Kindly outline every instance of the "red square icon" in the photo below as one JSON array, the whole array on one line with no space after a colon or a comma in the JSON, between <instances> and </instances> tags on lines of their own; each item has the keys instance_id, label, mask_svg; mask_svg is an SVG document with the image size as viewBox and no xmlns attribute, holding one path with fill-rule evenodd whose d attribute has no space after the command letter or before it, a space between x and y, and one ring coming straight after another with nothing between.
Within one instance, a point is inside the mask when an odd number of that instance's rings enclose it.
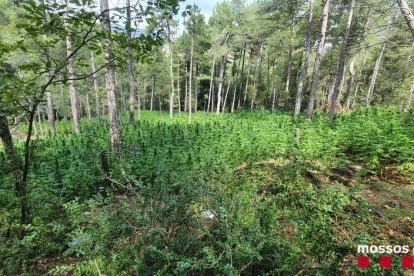
<instances>
[{"instance_id":1,"label":"red square icon","mask_svg":"<svg viewBox=\"0 0 414 276\"><path fill-rule=\"evenodd\" d=\"M408 269L412 269L414 267L413 265L414 261L414 257L412 256L402 256L402 268Z\"/></svg>"},{"instance_id":2,"label":"red square icon","mask_svg":"<svg viewBox=\"0 0 414 276\"><path fill-rule=\"evenodd\" d=\"M379 259L380 267L383 268L391 268L392 264L392 258L389 256L381 256Z\"/></svg>"},{"instance_id":3,"label":"red square icon","mask_svg":"<svg viewBox=\"0 0 414 276\"><path fill-rule=\"evenodd\" d=\"M370 263L370 260L368 256L358 256L357 259L357 267L360 268L364 269L369 267Z\"/></svg>"}]
</instances>

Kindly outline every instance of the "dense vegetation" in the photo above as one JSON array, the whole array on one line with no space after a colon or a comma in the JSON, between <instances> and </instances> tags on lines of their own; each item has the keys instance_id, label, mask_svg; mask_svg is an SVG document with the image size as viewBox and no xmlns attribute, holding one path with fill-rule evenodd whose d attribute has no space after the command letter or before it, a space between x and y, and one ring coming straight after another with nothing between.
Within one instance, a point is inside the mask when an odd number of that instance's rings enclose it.
<instances>
[{"instance_id":1,"label":"dense vegetation","mask_svg":"<svg viewBox=\"0 0 414 276\"><path fill-rule=\"evenodd\" d=\"M357 245L414 245L414 97L413 60L414 17L411 0L238 0L218 1L214 9L209 11L180 0L114 1L102 0L0 0L0 275L340 275L385 273L378 266L379 254L370 254L371 266L363 271L356 267ZM390 274L404 274L397 253Z\"/></svg>"},{"instance_id":2,"label":"dense vegetation","mask_svg":"<svg viewBox=\"0 0 414 276\"><path fill-rule=\"evenodd\" d=\"M322 113L311 122L302 120L296 123L290 115L266 112L243 112L219 117L203 113L195 114L193 123L188 125L185 113L170 121L168 114L142 113L142 121L131 125L124 118L122 130L123 141L119 153L110 155L110 185L106 185L101 163L101 153L109 148L107 124L103 121L85 122L81 135L73 134L69 123L61 122L56 125L60 135L33 140L31 180L28 186L31 224L25 226L26 237L16 244L3 236L0 254L3 261L2 272L7 274L48 272L59 274L70 271L76 274L88 275L101 273L109 275L130 274L227 274L248 273L294 274L299 272L333 274L356 269L352 257L355 253L355 243L366 242L382 243L388 239L412 243L408 236L390 237L379 235L382 219L369 211L367 203L359 200L364 178L381 171L381 167L392 164L407 164L414 161L414 129L413 114L391 109L363 109L340 117L331 127ZM1 232L12 236L18 228L15 222L19 215L10 175L2 173L1 178ZM356 174L357 183L348 188L334 180L318 182L308 172L344 169L351 164L360 164L364 167ZM413 227L413 222L407 221L401 222L398 217L394 221ZM379 268L373 265L371 272ZM1 170L6 170L4 161Z\"/></svg>"}]
</instances>

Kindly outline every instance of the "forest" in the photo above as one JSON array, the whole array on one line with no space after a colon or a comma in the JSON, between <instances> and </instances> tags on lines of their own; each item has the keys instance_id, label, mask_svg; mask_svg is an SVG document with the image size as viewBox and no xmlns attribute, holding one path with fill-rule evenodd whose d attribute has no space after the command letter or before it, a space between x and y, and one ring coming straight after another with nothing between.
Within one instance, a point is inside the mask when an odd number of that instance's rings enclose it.
<instances>
[{"instance_id":1,"label":"forest","mask_svg":"<svg viewBox=\"0 0 414 276\"><path fill-rule=\"evenodd\" d=\"M397 275L409 275L413 272L414 238L414 0L118 0L0 0L0 275ZM409 247L409 252L361 252L360 246ZM362 266L361 255L370 262ZM388 268L384 264L384 257L390 260ZM206 10L207 1L214 9Z\"/></svg>"}]
</instances>

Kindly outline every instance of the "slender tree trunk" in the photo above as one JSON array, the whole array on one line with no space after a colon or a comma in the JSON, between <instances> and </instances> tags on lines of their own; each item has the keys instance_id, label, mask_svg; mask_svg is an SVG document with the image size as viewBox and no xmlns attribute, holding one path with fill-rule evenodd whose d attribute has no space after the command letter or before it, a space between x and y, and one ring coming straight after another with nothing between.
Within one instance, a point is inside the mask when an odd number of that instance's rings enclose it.
<instances>
[{"instance_id":1,"label":"slender tree trunk","mask_svg":"<svg viewBox=\"0 0 414 276\"><path fill-rule=\"evenodd\" d=\"M325 0L324 3L322 17L321 32L318 44L318 47L315 59L311 81L310 90L306 115L307 118L310 119L312 118L315 101L315 98L318 85L319 77L319 71L321 63L322 56L324 49L326 36L326 32L328 23L329 12L331 0Z\"/></svg>"},{"instance_id":2,"label":"slender tree trunk","mask_svg":"<svg viewBox=\"0 0 414 276\"><path fill-rule=\"evenodd\" d=\"M63 85L61 81L60 86L60 94L61 108L61 112L60 112L63 117L65 121L67 121L67 117L65 112L64 111L65 107L64 92Z\"/></svg>"},{"instance_id":3,"label":"slender tree trunk","mask_svg":"<svg viewBox=\"0 0 414 276\"><path fill-rule=\"evenodd\" d=\"M150 111L153 111L153 103L154 99L155 85L156 77L154 74L152 77L152 85L151 92L150 107Z\"/></svg>"},{"instance_id":4,"label":"slender tree trunk","mask_svg":"<svg viewBox=\"0 0 414 276\"><path fill-rule=\"evenodd\" d=\"M339 99L339 91L343 76L345 64L345 60L347 55L348 49L348 42L350 34L353 16L355 3L356 0L351 0L350 8L345 33L344 39L341 51L338 65L337 70L337 74L335 83L334 87L334 91L332 99L332 105L330 106L329 115L329 122L333 122L336 111L336 106Z\"/></svg>"},{"instance_id":5,"label":"slender tree trunk","mask_svg":"<svg viewBox=\"0 0 414 276\"><path fill-rule=\"evenodd\" d=\"M181 113L181 99L180 82L180 75L179 77L180 71L180 62L178 58L177 69L177 88L178 104L178 110L180 115Z\"/></svg>"},{"instance_id":6,"label":"slender tree trunk","mask_svg":"<svg viewBox=\"0 0 414 276\"><path fill-rule=\"evenodd\" d=\"M350 63L349 70L350 76L348 86L348 93L345 106L346 109L349 109L351 105L351 101L354 95L354 88L356 73L355 68L354 66L356 61L357 55L355 55L351 61Z\"/></svg>"},{"instance_id":7,"label":"slender tree trunk","mask_svg":"<svg viewBox=\"0 0 414 276\"><path fill-rule=\"evenodd\" d=\"M237 86L236 84L232 85L234 86L233 91L233 96L231 108L231 113L233 113L235 109L236 96L237 90Z\"/></svg>"},{"instance_id":8,"label":"slender tree trunk","mask_svg":"<svg viewBox=\"0 0 414 276\"><path fill-rule=\"evenodd\" d=\"M410 30L411 30L414 39L414 16L406 0L397 0L397 2L404 17Z\"/></svg>"},{"instance_id":9,"label":"slender tree trunk","mask_svg":"<svg viewBox=\"0 0 414 276\"><path fill-rule=\"evenodd\" d=\"M0 116L0 138L2 142L5 152L10 164L9 163L10 170L12 174L14 179L15 191L17 197L20 201L21 211L21 220L20 222L24 225L26 221L25 207L22 196L24 195L24 187L22 181L22 166L21 159L19 155L16 151L13 143L13 139L10 130L8 122L6 117ZM20 235L20 239L24 238L23 237L23 233L21 230Z\"/></svg>"},{"instance_id":10,"label":"slender tree trunk","mask_svg":"<svg viewBox=\"0 0 414 276\"><path fill-rule=\"evenodd\" d=\"M232 80L233 79L230 79L227 85L227 87L223 103L222 109L222 113L226 112L225 111L227 100L228 95L230 88Z\"/></svg>"},{"instance_id":11,"label":"slender tree trunk","mask_svg":"<svg viewBox=\"0 0 414 276\"><path fill-rule=\"evenodd\" d=\"M52 95L50 91L45 91L46 97L46 110L48 115L48 119L50 127L50 131L51 135L54 135L56 131L55 130L55 120L54 107ZM43 49L44 53L45 59L47 63L51 63L50 62L49 48L47 46ZM43 9L43 22L44 24L48 23L46 21L48 17L47 10ZM47 73L45 77L50 78L51 77L49 73ZM41 4L46 5L45 4L44 0L41 0ZM45 34L44 36L45 40L47 38Z\"/></svg>"},{"instance_id":12,"label":"slender tree trunk","mask_svg":"<svg viewBox=\"0 0 414 276\"><path fill-rule=\"evenodd\" d=\"M173 63L173 52L172 47L171 34L170 25L167 21L168 35L168 44L170 59L170 79L171 83L170 102L170 109L169 107L170 118L173 118L174 102L174 93L175 95L174 86L174 82Z\"/></svg>"},{"instance_id":13,"label":"slender tree trunk","mask_svg":"<svg viewBox=\"0 0 414 276\"><path fill-rule=\"evenodd\" d=\"M194 112L197 112L198 108L198 91L199 87L197 75L198 75L198 65L199 67L198 63L194 63L196 64L195 69L194 79L195 85L195 99L194 108Z\"/></svg>"},{"instance_id":14,"label":"slender tree trunk","mask_svg":"<svg viewBox=\"0 0 414 276\"><path fill-rule=\"evenodd\" d=\"M246 82L244 92L243 102L243 106L245 106L247 99L247 95L249 83L249 79L251 78L249 78L251 67L250 63L249 61L246 77Z\"/></svg>"},{"instance_id":15,"label":"slender tree trunk","mask_svg":"<svg viewBox=\"0 0 414 276\"><path fill-rule=\"evenodd\" d=\"M243 86L244 72L245 62L246 46L246 42L244 42L243 47L242 61L240 76L240 85L238 101L238 108L242 107L241 106L241 97L243 94Z\"/></svg>"},{"instance_id":16,"label":"slender tree trunk","mask_svg":"<svg viewBox=\"0 0 414 276\"><path fill-rule=\"evenodd\" d=\"M109 64L107 65L105 74L107 95L108 101L108 111L110 131L111 144L112 150L118 149L120 141L120 135L119 124L117 116L117 108L115 88L115 81L114 70L110 63L111 63L110 54L112 50L112 47L110 39L105 39L103 42L104 56L105 60L105 64ZM102 27L103 31L109 33L111 32L108 0L101 0L101 11L103 14Z\"/></svg>"},{"instance_id":17,"label":"slender tree trunk","mask_svg":"<svg viewBox=\"0 0 414 276\"><path fill-rule=\"evenodd\" d=\"M309 11L308 22L306 39L305 46L305 59L303 67L301 72L297 90L295 106L294 115L295 118L297 118L300 112L303 95L303 90L308 70L309 62L311 51L311 35L312 31L313 13L313 1L315 0L310 0L309 3Z\"/></svg>"},{"instance_id":18,"label":"slender tree trunk","mask_svg":"<svg viewBox=\"0 0 414 276\"><path fill-rule=\"evenodd\" d=\"M1 140L10 164L10 169L12 173L14 179L15 191L17 197L19 201L20 211L20 224L19 239L23 239L24 235L24 230L23 226L27 223L27 211L26 186L27 174L24 174L26 169L27 169L26 164L22 164L22 162L17 152L14 147L13 140L9 127L8 122L6 117L0 117L0 140ZM29 120L29 132L31 136L33 124L34 118L34 111L31 110ZM28 157L26 150L28 150L26 142L25 144L25 162Z\"/></svg>"},{"instance_id":19,"label":"slender tree trunk","mask_svg":"<svg viewBox=\"0 0 414 276\"><path fill-rule=\"evenodd\" d=\"M225 55L222 60L221 62L219 80L219 84L217 96L217 106L216 113L217 115L220 113L221 107L220 107L222 99L222 91L224 79L225 67L226 67L227 55Z\"/></svg>"},{"instance_id":20,"label":"slender tree trunk","mask_svg":"<svg viewBox=\"0 0 414 276\"><path fill-rule=\"evenodd\" d=\"M44 130L42 124L42 120L40 112L40 108L37 108L37 116L36 116L38 121L40 132L41 137L43 138L44 136Z\"/></svg>"},{"instance_id":21,"label":"slender tree trunk","mask_svg":"<svg viewBox=\"0 0 414 276\"><path fill-rule=\"evenodd\" d=\"M100 117L100 108L99 91L99 87L97 78L95 65L94 60L94 56L93 51L90 52L91 56L91 64L93 77L93 81L95 94L95 110L97 117Z\"/></svg>"},{"instance_id":22,"label":"slender tree trunk","mask_svg":"<svg viewBox=\"0 0 414 276\"><path fill-rule=\"evenodd\" d=\"M87 91L85 95L85 103L87 115L87 116L90 121L92 117L91 113L90 104L89 96L89 92Z\"/></svg>"},{"instance_id":23,"label":"slender tree trunk","mask_svg":"<svg viewBox=\"0 0 414 276\"><path fill-rule=\"evenodd\" d=\"M52 135L54 135L56 131L55 128L55 118L53 100L52 95L50 91L48 91L47 93L46 91L47 109L48 119L50 127L50 131Z\"/></svg>"},{"instance_id":24,"label":"slender tree trunk","mask_svg":"<svg viewBox=\"0 0 414 276\"><path fill-rule=\"evenodd\" d=\"M188 100L189 118L189 122L191 122L192 116L192 84L193 66L194 47L194 34L192 34L191 41L191 47L190 60L189 85Z\"/></svg>"},{"instance_id":25,"label":"slender tree trunk","mask_svg":"<svg viewBox=\"0 0 414 276\"><path fill-rule=\"evenodd\" d=\"M67 69L69 81L68 80L69 87L71 106L72 113L72 117L74 128L75 133L79 134L80 132L80 128L79 111L78 109L79 105L77 91L75 84L75 81L73 80L74 76L74 71L73 58L69 58L68 60ZM65 24L65 28L67 33L66 40L66 51L68 57L72 52L72 41L70 36L71 34L69 29L67 25L68 10L68 6L67 8L65 16L66 16ZM66 1L66 5L68 5L68 1Z\"/></svg>"},{"instance_id":26,"label":"slender tree trunk","mask_svg":"<svg viewBox=\"0 0 414 276\"><path fill-rule=\"evenodd\" d=\"M275 82L275 76L272 81L272 105L271 107L272 111L275 111L275 107L277 92L277 90Z\"/></svg>"},{"instance_id":27,"label":"slender tree trunk","mask_svg":"<svg viewBox=\"0 0 414 276\"><path fill-rule=\"evenodd\" d=\"M211 70L210 83L209 93L208 97L207 112L210 108L210 103L212 106L212 102L211 100L213 91L213 87L214 83L213 83L215 68L216 57L214 54L213 58L213 62Z\"/></svg>"},{"instance_id":28,"label":"slender tree trunk","mask_svg":"<svg viewBox=\"0 0 414 276\"><path fill-rule=\"evenodd\" d=\"M261 67L263 55L264 47L264 42L262 42L261 45L257 62L256 67L256 72L257 76L254 85L254 89L250 108L253 109L255 105L256 101L257 94L258 92L258 88L260 84L261 78Z\"/></svg>"},{"instance_id":29,"label":"slender tree trunk","mask_svg":"<svg viewBox=\"0 0 414 276\"><path fill-rule=\"evenodd\" d=\"M130 123L134 123L135 119L135 105L134 107L135 101L135 92L136 88L135 85L134 64L132 50L131 41L132 43L131 24L131 7L130 0L126 0L126 6L127 20L126 24L128 44L127 53L128 57L128 61L127 65L128 69L128 74L129 96L129 119Z\"/></svg>"},{"instance_id":30,"label":"slender tree trunk","mask_svg":"<svg viewBox=\"0 0 414 276\"><path fill-rule=\"evenodd\" d=\"M366 103L366 107L368 107L369 106L372 99L376 82L381 62L386 45L385 42L379 56L378 57L375 64L373 75L372 74L370 85L367 94Z\"/></svg>"},{"instance_id":31,"label":"slender tree trunk","mask_svg":"<svg viewBox=\"0 0 414 276\"><path fill-rule=\"evenodd\" d=\"M288 60L286 70L286 74L285 93L286 98L288 94L289 93L290 81L291 75L292 59L294 47L294 27L295 21L294 23L295 15L296 11L295 11L292 16L290 34L290 40L289 49Z\"/></svg>"},{"instance_id":32,"label":"slender tree trunk","mask_svg":"<svg viewBox=\"0 0 414 276\"><path fill-rule=\"evenodd\" d=\"M184 95L185 93L184 106L184 111L186 112L188 108L188 72L187 63L186 61L185 68L185 91Z\"/></svg>"}]
</instances>

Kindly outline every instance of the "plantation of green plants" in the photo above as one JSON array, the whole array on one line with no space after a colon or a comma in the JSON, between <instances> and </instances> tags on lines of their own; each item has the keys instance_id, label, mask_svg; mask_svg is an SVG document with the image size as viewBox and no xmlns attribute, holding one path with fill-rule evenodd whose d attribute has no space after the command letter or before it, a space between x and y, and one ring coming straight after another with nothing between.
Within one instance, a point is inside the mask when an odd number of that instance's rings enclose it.
<instances>
[{"instance_id":1,"label":"plantation of green plants","mask_svg":"<svg viewBox=\"0 0 414 276\"><path fill-rule=\"evenodd\" d=\"M412 245L413 217L393 218L391 222L406 230L400 235L389 236L384 229L389 222L370 211L370 204L362 196L364 178L379 174L386 166L399 166L409 178L414 158L414 114L392 109L371 108L339 116L331 126L324 115L317 115L312 122L301 118L297 122L288 114L259 111L219 115L196 113L190 125L185 114L170 120L167 114L143 112L141 122L126 124L127 118L122 118L122 145L116 153L110 153L106 120L84 122L81 136L72 134L70 122L58 122L56 136L38 137L32 141L30 175L27 189L31 223L25 226L25 238L16 242L19 212L17 198L14 193L12 174L7 171L5 152L0 151L0 234L0 274L11 275L51 274L100 275L275 275L293 275L298 273L306 275L332 275L358 272L355 265L356 245L360 243L399 243ZM354 176L355 182L351 187L332 179L315 179L315 171L325 176L328 171L345 169L352 163L362 167ZM380 269L373 260L373 264L366 272L368 276ZM102 167L107 157L109 165L109 173ZM400 274L402 269L395 265L391 270ZM18 150L22 150L23 143L17 143Z\"/></svg>"}]
</instances>

